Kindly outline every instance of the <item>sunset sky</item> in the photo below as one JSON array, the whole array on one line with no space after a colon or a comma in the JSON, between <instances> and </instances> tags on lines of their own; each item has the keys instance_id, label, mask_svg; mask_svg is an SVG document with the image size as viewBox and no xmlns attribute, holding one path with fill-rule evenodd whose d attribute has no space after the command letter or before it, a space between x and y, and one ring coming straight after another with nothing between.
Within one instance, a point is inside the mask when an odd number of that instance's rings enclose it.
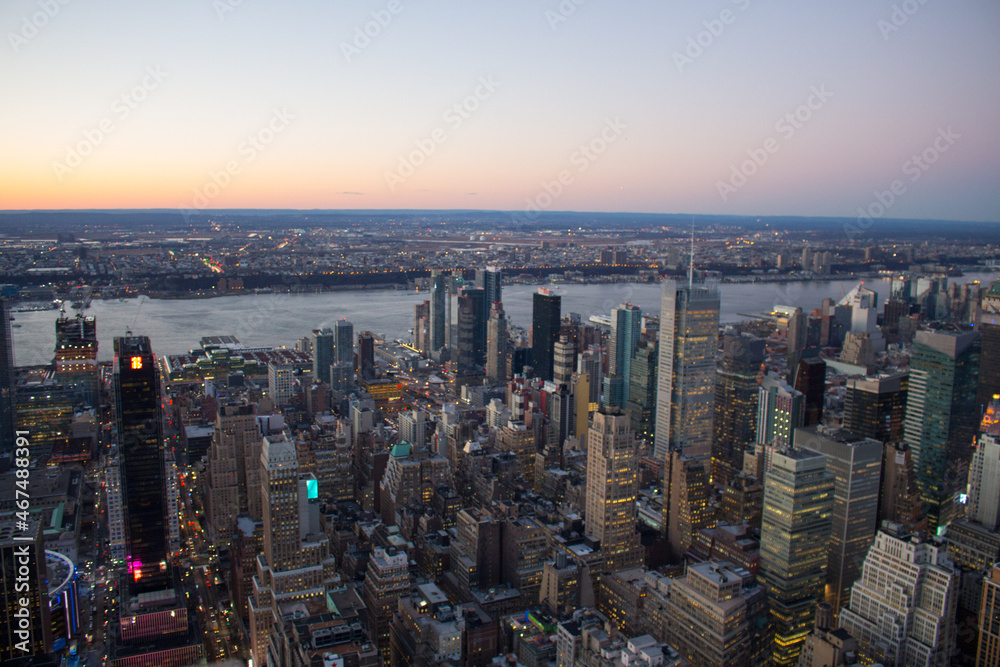
<instances>
[{"instance_id":1,"label":"sunset sky","mask_svg":"<svg viewBox=\"0 0 1000 667\"><path fill-rule=\"evenodd\" d=\"M0 209L125 208L479 208L763 215L853 216L881 199L885 217L999 221L1000 212L1000 4L993 0L842 0L834 2L735 0L618 1L604 0L382 0L374 2L228 0L5 0L0 7Z\"/></svg>"}]
</instances>

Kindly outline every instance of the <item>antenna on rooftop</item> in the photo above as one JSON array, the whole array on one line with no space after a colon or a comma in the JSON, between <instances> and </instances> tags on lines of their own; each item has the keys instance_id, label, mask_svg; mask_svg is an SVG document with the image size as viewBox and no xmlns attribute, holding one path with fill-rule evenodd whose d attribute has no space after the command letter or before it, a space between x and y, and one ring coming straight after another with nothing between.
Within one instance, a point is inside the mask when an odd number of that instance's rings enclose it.
<instances>
[{"instance_id":1,"label":"antenna on rooftop","mask_svg":"<svg viewBox=\"0 0 1000 667\"><path fill-rule=\"evenodd\" d=\"M691 245L690 256L690 262L688 278L689 278L689 289L693 288L693 282L694 260L695 249L694 226L694 219L692 215Z\"/></svg>"}]
</instances>

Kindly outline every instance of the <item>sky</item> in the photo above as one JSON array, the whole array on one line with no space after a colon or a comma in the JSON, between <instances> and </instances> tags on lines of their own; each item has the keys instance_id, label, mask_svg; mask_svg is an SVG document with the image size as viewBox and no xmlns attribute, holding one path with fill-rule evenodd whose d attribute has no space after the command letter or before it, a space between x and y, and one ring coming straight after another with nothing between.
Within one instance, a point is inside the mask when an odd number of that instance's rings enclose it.
<instances>
[{"instance_id":1,"label":"sky","mask_svg":"<svg viewBox=\"0 0 1000 667\"><path fill-rule=\"evenodd\" d=\"M473 209L825 216L1000 221L1000 4L993 0L841 0L834 2L739 0L411 0L266 2L262 0L3 0L0 11L0 209L130 208Z\"/></svg>"}]
</instances>

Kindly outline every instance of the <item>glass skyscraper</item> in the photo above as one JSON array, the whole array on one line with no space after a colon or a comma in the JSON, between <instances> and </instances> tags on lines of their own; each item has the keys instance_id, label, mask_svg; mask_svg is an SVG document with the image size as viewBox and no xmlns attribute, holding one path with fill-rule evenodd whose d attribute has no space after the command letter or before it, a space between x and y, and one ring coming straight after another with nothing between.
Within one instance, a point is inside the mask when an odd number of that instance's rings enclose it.
<instances>
[{"instance_id":1,"label":"glass skyscraper","mask_svg":"<svg viewBox=\"0 0 1000 667\"><path fill-rule=\"evenodd\" d=\"M561 322L561 297L544 288L540 288L533 296L532 335L532 363L536 376L544 380L553 380L554 352L554 346L559 338Z\"/></svg>"},{"instance_id":2,"label":"glass skyscraper","mask_svg":"<svg viewBox=\"0 0 1000 667\"><path fill-rule=\"evenodd\" d=\"M917 479L931 531L947 525L957 513L955 505L957 493L964 492L975 436L979 422L977 402L981 340L979 332L920 331L916 334L911 357L904 434L916 460Z\"/></svg>"},{"instance_id":3,"label":"glass skyscraper","mask_svg":"<svg viewBox=\"0 0 1000 667\"><path fill-rule=\"evenodd\" d=\"M685 284L668 278L662 285L658 378L654 455L659 460L664 460L669 450L679 450L691 457L706 459L710 458L713 425L716 356L720 303L720 294L717 287L700 284Z\"/></svg>"},{"instance_id":4,"label":"glass skyscraper","mask_svg":"<svg viewBox=\"0 0 1000 667\"><path fill-rule=\"evenodd\" d=\"M148 336L130 336L114 338L114 389L125 520L126 559L130 574L130 595L169 588L169 575L166 563L168 551L166 517L167 512L164 457L161 424L161 396L157 366Z\"/></svg>"}]
</instances>

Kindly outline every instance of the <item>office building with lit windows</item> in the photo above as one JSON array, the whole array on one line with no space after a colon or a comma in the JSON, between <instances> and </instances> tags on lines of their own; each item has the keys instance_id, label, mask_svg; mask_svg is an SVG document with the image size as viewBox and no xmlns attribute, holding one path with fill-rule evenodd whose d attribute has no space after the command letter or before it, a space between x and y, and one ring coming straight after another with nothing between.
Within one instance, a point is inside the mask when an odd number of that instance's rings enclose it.
<instances>
[{"instance_id":1,"label":"office building with lit windows","mask_svg":"<svg viewBox=\"0 0 1000 667\"><path fill-rule=\"evenodd\" d=\"M827 456L810 451L793 449L774 453L770 470L765 473L759 572L758 576L766 591L770 607L774 638L772 661L774 665L796 665L803 641L813 628L816 605L823 600L834 497L834 477L826 470Z\"/></svg>"},{"instance_id":2,"label":"office building with lit windows","mask_svg":"<svg viewBox=\"0 0 1000 667\"><path fill-rule=\"evenodd\" d=\"M692 457L706 459L710 458L713 427L716 364L715 360L718 338L720 295L718 288L712 285L685 283L669 279L662 283L656 417L654 455L660 461L664 461L670 450L679 450Z\"/></svg>"},{"instance_id":3,"label":"office building with lit windows","mask_svg":"<svg viewBox=\"0 0 1000 667\"><path fill-rule=\"evenodd\" d=\"M643 559L636 530L638 482L638 449L628 418L622 411L604 408L595 413L588 433L587 448L586 528L588 534L600 541L605 571L612 572L639 565Z\"/></svg>"}]
</instances>

